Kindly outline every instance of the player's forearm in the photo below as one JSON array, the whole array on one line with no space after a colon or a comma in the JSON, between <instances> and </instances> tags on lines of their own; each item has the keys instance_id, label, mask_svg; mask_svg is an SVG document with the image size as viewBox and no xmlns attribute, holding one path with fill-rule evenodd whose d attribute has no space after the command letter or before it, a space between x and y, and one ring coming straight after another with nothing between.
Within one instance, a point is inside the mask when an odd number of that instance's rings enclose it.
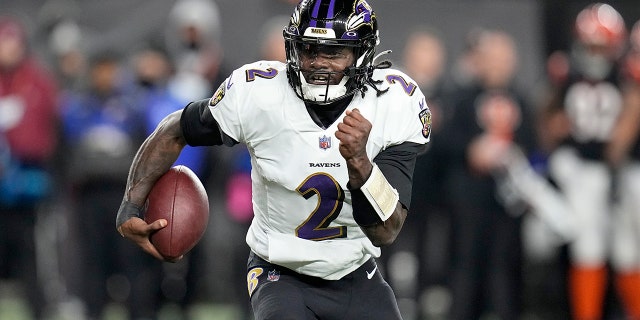
<instances>
[{"instance_id":1,"label":"player's forearm","mask_svg":"<svg viewBox=\"0 0 640 320\"><path fill-rule=\"evenodd\" d=\"M355 157L347 160L347 165L349 176L349 182L348 186L351 191L354 214L354 218L374 245L379 247L389 245L395 240L405 220L407 213L400 203L396 202L395 207L392 212L384 222L380 219L373 206L372 200L368 200L361 189L369 179L374 179L373 174L374 166L365 155L364 157ZM383 173L376 169L378 174L377 179ZM389 187L391 187L385 179L383 183ZM381 185L376 185L373 189L378 189ZM382 201L383 197L376 200Z\"/></svg>"},{"instance_id":2,"label":"player's forearm","mask_svg":"<svg viewBox=\"0 0 640 320\"><path fill-rule=\"evenodd\" d=\"M386 221L377 223L370 226L361 226L361 228L374 245L380 247L386 246L392 244L401 230L407 215L407 210L403 208L401 204L398 203L394 212Z\"/></svg>"},{"instance_id":3,"label":"player's forearm","mask_svg":"<svg viewBox=\"0 0 640 320\"><path fill-rule=\"evenodd\" d=\"M366 155L360 157L355 157L347 160L347 165L349 180L349 184L351 188L358 189L366 182L370 175L372 171L373 165Z\"/></svg>"},{"instance_id":4,"label":"player's forearm","mask_svg":"<svg viewBox=\"0 0 640 320\"><path fill-rule=\"evenodd\" d=\"M167 171L175 161L186 144L182 135L180 127L180 110L164 118L155 131L143 142L134 159L129 173L124 200L128 201L138 206L142 206L155 182Z\"/></svg>"}]
</instances>

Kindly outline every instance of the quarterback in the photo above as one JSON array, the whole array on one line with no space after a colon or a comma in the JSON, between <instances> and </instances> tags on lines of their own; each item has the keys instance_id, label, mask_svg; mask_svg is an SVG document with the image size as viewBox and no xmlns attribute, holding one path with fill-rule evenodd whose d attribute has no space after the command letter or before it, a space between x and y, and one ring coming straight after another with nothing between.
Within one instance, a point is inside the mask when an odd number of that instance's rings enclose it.
<instances>
[{"instance_id":1,"label":"quarterback","mask_svg":"<svg viewBox=\"0 0 640 320\"><path fill-rule=\"evenodd\" d=\"M413 80L386 61L376 62L375 49L379 41L376 14L365 0L311 0L298 3L284 32L287 62L259 61L245 65L232 72L209 99L194 101L181 110L166 117L140 148L129 173L128 183L116 221L118 231L153 256L162 259L149 240L150 233L166 226L166 221L159 220L147 225L140 217L142 205L155 181L168 170L185 145L202 146L245 144L250 152L254 218L246 236L251 252L247 267L247 287L255 319L401 319L393 292L378 270L375 260L381 253L380 247L392 243L401 229L409 210L413 170L416 159L430 139L431 115L422 93Z\"/></svg>"}]
</instances>

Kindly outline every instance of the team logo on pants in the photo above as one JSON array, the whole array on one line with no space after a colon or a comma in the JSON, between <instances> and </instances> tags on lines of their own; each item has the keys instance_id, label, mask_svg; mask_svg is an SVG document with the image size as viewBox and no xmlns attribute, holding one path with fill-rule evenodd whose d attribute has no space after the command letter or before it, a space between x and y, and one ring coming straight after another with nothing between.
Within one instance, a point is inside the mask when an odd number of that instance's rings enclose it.
<instances>
[{"instance_id":1,"label":"team logo on pants","mask_svg":"<svg viewBox=\"0 0 640 320\"><path fill-rule=\"evenodd\" d=\"M250 298L251 296L257 287L259 282L259 276L263 273L263 269L259 267L257 267L250 270L247 275L247 279L248 293Z\"/></svg>"}]
</instances>

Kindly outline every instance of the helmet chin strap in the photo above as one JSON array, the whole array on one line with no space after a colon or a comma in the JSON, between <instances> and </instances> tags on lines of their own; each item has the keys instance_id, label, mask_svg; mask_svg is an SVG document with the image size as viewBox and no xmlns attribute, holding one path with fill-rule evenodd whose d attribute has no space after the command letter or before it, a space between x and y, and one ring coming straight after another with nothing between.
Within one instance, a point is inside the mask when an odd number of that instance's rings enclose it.
<instances>
[{"instance_id":1,"label":"helmet chin strap","mask_svg":"<svg viewBox=\"0 0 640 320\"><path fill-rule=\"evenodd\" d=\"M347 90L346 85L349 77L343 76L342 80L336 85L328 85L324 84L320 85L312 84L308 83L304 77L305 76L300 76L301 84L301 88L303 97L307 100L318 102L328 102L335 99L340 97L346 94Z\"/></svg>"}]
</instances>

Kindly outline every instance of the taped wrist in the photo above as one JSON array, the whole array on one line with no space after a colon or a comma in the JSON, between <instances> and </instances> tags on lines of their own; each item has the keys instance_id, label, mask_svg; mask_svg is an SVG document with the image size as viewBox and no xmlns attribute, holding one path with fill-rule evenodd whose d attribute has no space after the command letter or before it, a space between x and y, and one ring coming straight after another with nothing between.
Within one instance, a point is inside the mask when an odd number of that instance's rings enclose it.
<instances>
[{"instance_id":1,"label":"taped wrist","mask_svg":"<svg viewBox=\"0 0 640 320\"><path fill-rule=\"evenodd\" d=\"M399 197L398 192L392 187L376 164L374 162L371 174L365 183L358 189L350 189L352 196L354 218L359 225L367 226L382 221L386 221L395 210Z\"/></svg>"},{"instance_id":2,"label":"taped wrist","mask_svg":"<svg viewBox=\"0 0 640 320\"><path fill-rule=\"evenodd\" d=\"M118 228L125 222L131 218L136 217L141 217L142 213L142 209L138 206L133 203L129 202L130 201L123 200L117 214L116 221L116 228Z\"/></svg>"}]
</instances>

